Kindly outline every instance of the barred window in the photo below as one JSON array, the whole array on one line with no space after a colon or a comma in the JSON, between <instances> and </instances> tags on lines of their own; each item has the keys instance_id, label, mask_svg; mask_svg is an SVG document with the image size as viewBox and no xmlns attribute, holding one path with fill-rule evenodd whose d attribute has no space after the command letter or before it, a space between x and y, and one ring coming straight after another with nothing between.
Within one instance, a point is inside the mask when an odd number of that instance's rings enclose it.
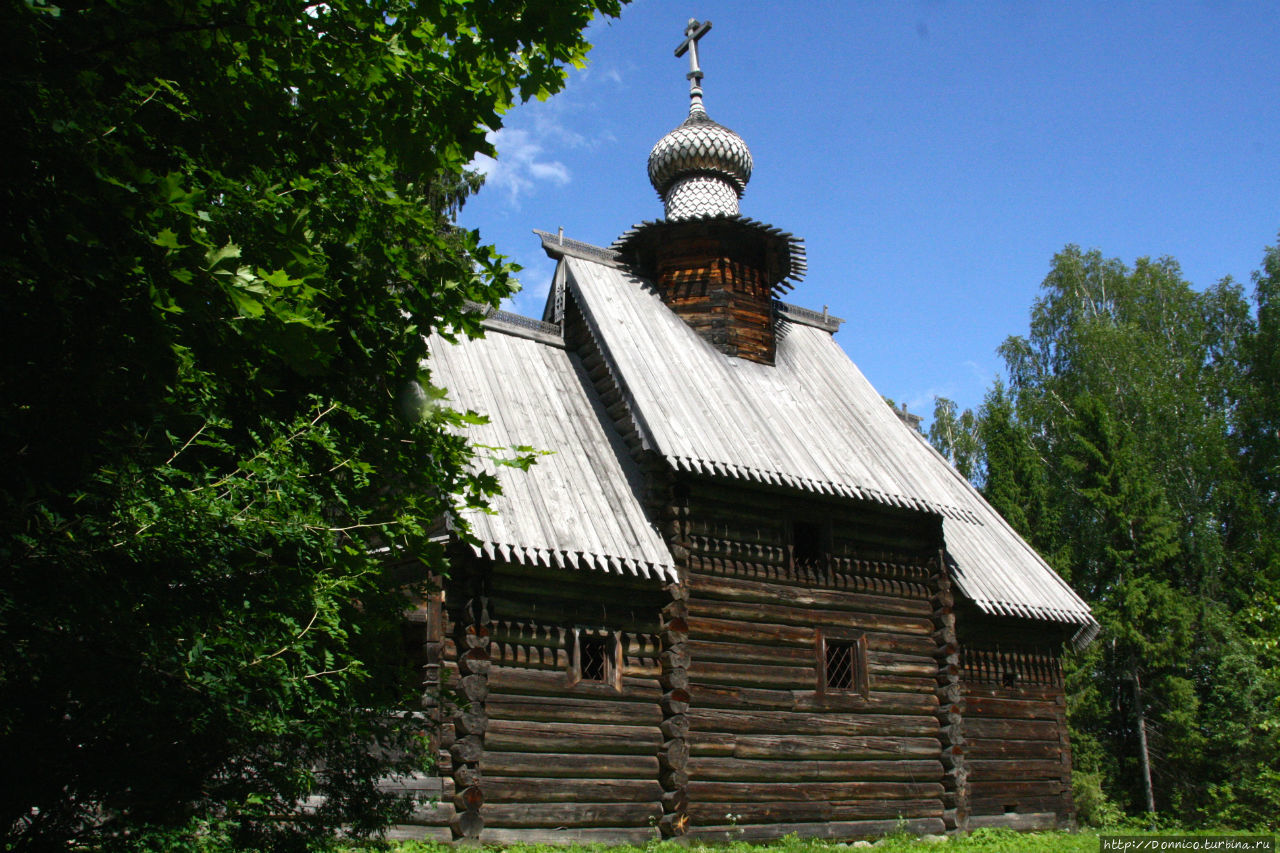
<instances>
[{"instance_id":1,"label":"barred window","mask_svg":"<svg viewBox=\"0 0 1280 853\"><path fill-rule=\"evenodd\" d=\"M582 682L596 682L610 685L617 689L621 688L621 643L617 632L603 629L573 628L570 632L570 642L568 646L568 683L572 685Z\"/></svg>"},{"instance_id":2,"label":"barred window","mask_svg":"<svg viewBox=\"0 0 1280 853\"><path fill-rule=\"evenodd\" d=\"M819 678L818 688L820 692L847 692L860 694L865 698L869 692L869 675L865 635L825 636L819 631L818 638L818 660Z\"/></svg>"}]
</instances>

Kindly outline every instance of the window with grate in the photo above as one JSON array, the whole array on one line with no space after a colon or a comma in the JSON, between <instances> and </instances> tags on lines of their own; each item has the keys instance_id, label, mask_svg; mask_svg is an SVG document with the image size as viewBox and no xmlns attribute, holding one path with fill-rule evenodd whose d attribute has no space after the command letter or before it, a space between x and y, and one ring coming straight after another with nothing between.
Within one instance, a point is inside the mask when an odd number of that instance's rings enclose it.
<instances>
[{"instance_id":1,"label":"window with grate","mask_svg":"<svg viewBox=\"0 0 1280 853\"><path fill-rule=\"evenodd\" d=\"M580 678L584 680L599 681L603 682L608 681L609 642L606 638L594 636L579 636L579 656Z\"/></svg>"},{"instance_id":2,"label":"window with grate","mask_svg":"<svg viewBox=\"0 0 1280 853\"><path fill-rule=\"evenodd\" d=\"M621 643L617 632L601 629L573 628L571 632L568 648L569 655L567 676L569 686L584 681L609 684L618 690L621 686Z\"/></svg>"},{"instance_id":3,"label":"window with grate","mask_svg":"<svg viewBox=\"0 0 1280 853\"><path fill-rule=\"evenodd\" d=\"M825 663L826 669L826 684L829 689L851 689L854 682L853 674L854 670L854 644L850 642L827 642L826 647Z\"/></svg>"},{"instance_id":4,"label":"window with grate","mask_svg":"<svg viewBox=\"0 0 1280 853\"><path fill-rule=\"evenodd\" d=\"M823 692L847 692L860 694L865 698L869 692L869 673L865 635L850 635L827 637L819 632L818 642L819 690Z\"/></svg>"}]
</instances>

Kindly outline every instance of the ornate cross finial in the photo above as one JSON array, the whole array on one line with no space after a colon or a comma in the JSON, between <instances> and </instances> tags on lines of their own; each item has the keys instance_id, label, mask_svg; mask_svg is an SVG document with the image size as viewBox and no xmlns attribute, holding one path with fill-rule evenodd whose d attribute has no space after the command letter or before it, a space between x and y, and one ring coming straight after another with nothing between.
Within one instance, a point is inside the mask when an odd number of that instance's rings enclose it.
<instances>
[{"instance_id":1,"label":"ornate cross finial","mask_svg":"<svg viewBox=\"0 0 1280 853\"><path fill-rule=\"evenodd\" d=\"M698 42L712 27L712 21L700 22L695 19L690 19L684 31L685 38L675 50L675 57L681 57L687 52L690 57L690 70L686 77L690 80L690 112L705 112L702 102L701 80L703 76L698 57Z\"/></svg>"}]
</instances>

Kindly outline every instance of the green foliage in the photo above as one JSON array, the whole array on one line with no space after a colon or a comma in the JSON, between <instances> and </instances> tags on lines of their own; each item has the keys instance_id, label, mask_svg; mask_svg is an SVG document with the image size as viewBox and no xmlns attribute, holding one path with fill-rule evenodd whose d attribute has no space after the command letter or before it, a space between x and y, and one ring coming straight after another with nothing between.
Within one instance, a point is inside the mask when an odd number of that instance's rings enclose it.
<instances>
[{"instance_id":1,"label":"green foliage","mask_svg":"<svg viewBox=\"0 0 1280 853\"><path fill-rule=\"evenodd\" d=\"M1256 313L1230 279L1199 293L1182 280L1176 261L1140 259L1133 267L1069 246L1056 257L1033 309L1029 336L1009 338L1001 348L1009 373L1009 388L997 383L978 413L974 430L985 495L1089 601L1104 629L1094 646L1068 658L1067 681L1081 811L1092 820L1109 821L1113 803L1131 812L1143 808L1137 728L1147 729L1157 807L1191 822L1273 826L1276 812L1276 731L1280 724L1273 639L1280 628L1276 594L1280 573L1274 436L1280 424L1277 378L1280 256L1269 248L1255 280Z\"/></svg>"},{"instance_id":2,"label":"green foliage","mask_svg":"<svg viewBox=\"0 0 1280 853\"><path fill-rule=\"evenodd\" d=\"M979 482L981 478L978 468L980 449L975 416L971 410L958 411L956 404L947 398L934 397L935 406L928 436L930 442L968 481Z\"/></svg>"},{"instance_id":3,"label":"green foliage","mask_svg":"<svg viewBox=\"0 0 1280 853\"><path fill-rule=\"evenodd\" d=\"M410 804L375 787L379 776L423 767L426 749L400 623L406 600L447 565L431 534L445 524L462 531L458 508L482 503L496 483L471 473L470 451L455 432L469 417L413 400L431 398L424 335L478 333L474 302L494 305L514 287L510 265L447 217L479 183L464 170L514 100L553 93L588 48L580 34L595 10L616 15L616 1L231 3L223 0L135 0L58 6L30 0L2 11L6 143L0 270L6 285L1 315L0 537L0 828L8 847L35 849L69 842L138 847L198 831L237 846L288 847L326 838L337 825L357 836L377 832Z\"/></svg>"}]
</instances>

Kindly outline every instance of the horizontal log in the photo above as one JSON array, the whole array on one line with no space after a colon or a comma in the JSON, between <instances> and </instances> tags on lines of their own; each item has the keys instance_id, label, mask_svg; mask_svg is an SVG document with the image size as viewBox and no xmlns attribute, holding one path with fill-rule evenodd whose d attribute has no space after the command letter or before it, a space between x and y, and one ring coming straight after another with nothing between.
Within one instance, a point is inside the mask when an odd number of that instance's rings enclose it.
<instances>
[{"instance_id":1,"label":"horizontal log","mask_svg":"<svg viewBox=\"0 0 1280 853\"><path fill-rule=\"evenodd\" d=\"M1058 825L1059 821L1058 815L1053 812L1038 812L1040 813L985 815L971 815L968 821L968 828L972 830L993 827L1002 827L1021 832L1027 832L1053 829Z\"/></svg>"},{"instance_id":2,"label":"horizontal log","mask_svg":"<svg viewBox=\"0 0 1280 853\"><path fill-rule=\"evenodd\" d=\"M891 715L862 713L851 714L787 711L738 711L695 707L689 714L690 729L696 732L716 732L740 734L767 734L783 732L793 735L893 735L922 736L936 735L939 728L937 718L931 715Z\"/></svg>"},{"instance_id":3,"label":"horizontal log","mask_svg":"<svg viewBox=\"0 0 1280 853\"><path fill-rule=\"evenodd\" d=\"M656 837L653 828L646 827L620 827L608 828L580 827L560 829L512 828L486 828L480 837L480 842L486 846L535 845L550 845L566 849L577 845L632 846L641 847Z\"/></svg>"},{"instance_id":4,"label":"horizontal log","mask_svg":"<svg viewBox=\"0 0 1280 853\"><path fill-rule=\"evenodd\" d=\"M779 644L812 648L816 640L815 630L811 627L788 626L773 624L761 624L703 616L691 613L688 618L691 643L701 639L716 640L727 640L760 644Z\"/></svg>"},{"instance_id":5,"label":"horizontal log","mask_svg":"<svg viewBox=\"0 0 1280 853\"><path fill-rule=\"evenodd\" d=\"M1068 813L1066 798L1062 795L1044 797L990 798L970 798L970 814L975 815L985 815L1051 813L1063 815Z\"/></svg>"},{"instance_id":6,"label":"horizontal log","mask_svg":"<svg viewBox=\"0 0 1280 853\"><path fill-rule=\"evenodd\" d=\"M936 714L939 699L934 695L923 693L889 692L879 691L877 683L872 683L870 692L866 698L855 692L830 692L823 694L810 691L796 693L795 709L803 711L816 710L824 711L857 709L861 711L888 714Z\"/></svg>"},{"instance_id":7,"label":"horizontal log","mask_svg":"<svg viewBox=\"0 0 1280 853\"><path fill-rule=\"evenodd\" d=\"M783 802L829 802L833 801L935 799L943 796L944 788L940 781L905 781L795 782L779 781L731 782L692 781L688 784L690 796L696 802L718 803Z\"/></svg>"},{"instance_id":8,"label":"horizontal log","mask_svg":"<svg viewBox=\"0 0 1280 853\"><path fill-rule=\"evenodd\" d=\"M833 589L797 588L791 585L691 573L688 582L690 592L701 598L775 605L778 601L786 601L794 606L824 610L871 614L878 613L928 617L930 608L926 602Z\"/></svg>"},{"instance_id":9,"label":"horizontal log","mask_svg":"<svg viewBox=\"0 0 1280 853\"><path fill-rule=\"evenodd\" d=\"M427 825L418 825L413 823L397 824L388 829L385 835L385 840L393 842L403 842L407 841L424 842L439 844L447 844L453 840L452 834L446 825L436 825L434 821Z\"/></svg>"},{"instance_id":10,"label":"horizontal log","mask_svg":"<svg viewBox=\"0 0 1280 853\"><path fill-rule=\"evenodd\" d=\"M594 724L535 722L510 720L493 720L484 740L486 752L530 752L583 753L607 755L637 754L652 755L662 743L662 734L655 727Z\"/></svg>"},{"instance_id":11,"label":"horizontal log","mask_svg":"<svg viewBox=\"0 0 1280 853\"><path fill-rule=\"evenodd\" d=\"M941 778L943 769L939 760L842 760L805 762L694 756L689 759L690 786L714 782L768 783L787 782L801 783L871 781L933 781Z\"/></svg>"},{"instance_id":12,"label":"horizontal log","mask_svg":"<svg viewBox=\"0 0 1280 853\"><path fill-rule=\"evenodd\" d=\"M936 738L847 736L733 735L700 732L690 734L688 739L691 755L702 757L720 757L801 760L836 760L888 758L937 758L942 750Z\"/></svg>"},{"instance_id":13,"label":"horizontal log","mask_svg":"<svg viewBox=\"0 0 1280 853\"><path fill-rule=\"evenodd\" d=\"M783 822L913 818L942 817L943 806L940 798L890 800L873 800L849 802L795 801L732 803L709 803L693 801L688 808L689 819L695 826L729 822L725 819L732 814L739 825Z\"/></svg>"},{"instance_id":14,"label":"horizontal log","mask_svg":"<svg viewBox=\"0 0 1280 853\"><path fill-rule=\"evenodd\" d=\"M928 638L934 630L934 624L927 612L915 616L880 613L868 614L855 619L846 611L816 609L780 604L778 598L765 603L695 599L690 601L691 621L701 612L715 613L718 618L765 625L812 626L846 629L871 630L889 633L897 633ZM781 600L790 600L789 596Z\"/></svg>"},{"instance_id":15,"label":"horizontal log","mask_svg":"<svg viewBox=\"0 0 1280 853\"><path fill-rule=\"evenodd\" d=\"M496 666L489 676L489 688L496 693L551 696L568 695L579 697L596 697L615 700L650 702L658 702L663 692L655 679L623 677L620 691L608 684L592 681L580 681L571 687L567 686L566 674L561 671L542 671Z\"/></svg>"},{"instance_id":16,"label":"horizontal log","mask_svg":"<svg viewBox=\"0 0 1280 853\"><path fill-rule=\"evenodd\" d=\"M969 760L1060 759L1063 752L1061 744L1057 741L1037 741L1027 740L1005 741L990 738L978 739L969 738L966 749Z\"/></svg>"},{"instance_id":17,"label":"horizontal log","mask_svg":"<svg viewBox=\"0 0 1280 853\"><path fill-rule=\"evenodd\" d=\"M773 666L750 663L705 662L695 661L688 669L690 681L700 684L739 685L784 690L815 688L817 677L811 651L808 666Z\"/></svg>"},{"instance_id":18,"label":"horizontal log","mask_svg":"<svg viewBox=\"0 0 1280 853\"><path fill-rule=\"evenodd\" d=\"M661 807L656 803L572 803L489 804L484 807L483 814L486 826L493 828L620 827L630 826L647 827L662 816Z\"/></svg>"},{"instance_id":19,"label":"horizontal log","mask_svg":"<svg viewBox=\"0 0 1280 853\"><path fill-rule=\"evenodd\" d=\"M993 799L1008 798L1009 803L1020 797L1050 797L1063 793L1062 779L1021 781L997 780L981 780L970 777L970 796L976 799L989 798Z\"/></svg>"},{"instance_id":20,"label":"horizontal log","mask_svg":"<svg viewBox=\"0 0 1280 853\"><path fill-rule=\"evenodd\" d=\"M663 714L658 702L640 702L591 697L582 698L559 696L525 696L502 693L491 693L485 706L491 720L516 720L558 722L589 722L630 725L656 726L662 722Z\"/></svg>"},{"instance_id":21,"label":"horizontal log","mask_svg":"<svg viewBox=\"0 0 1280 853\"><path fill-rule=\"evenodd\" d=\"M1041 699L1004 699L973 695L973 693L966 694L966 706L973 717L1049 720L1057 720L1059 709L1055 703Z\"/></svg>"},{"instance_id":22,"label":"horizontal log","mask_svg":"<svg viewBox=\"0 0 1280 853\"><path fill-rule=\"evenodd\" d=\"M506 777L623 779L658 779L659 769L656 752L649 755L603 755L533 752L489 752L484 755L483 767L485 776Z\"/></svg>"},{"instance_id":23,"label":"horizontal log","mask_svg":"<svg viewBox=\"0 0 1280 853\"><path fill-rule=\"evenodd\" d=\"M965 719L965 731L968 738L975 740L990 738L1005 740L1050 740L1056 743L1060 738L1061 732L1057 721L998 719L970 716Z\"/></svg>"},{"instance_id":24,"label":"horizontal log","mask_svg":"<svg viewBox=\"0 0 1280 853\"><path fill-rule=\"evenodd\" d=\"M491 803L564 803L657 802L664 792L656 778L627 780L607 779L560 778L551 776L535 777L502 777L486 774L483 784L486 799Z\"/></svg>"},{"instance_id":25,"label":"horizontal log","mask_svg":"<svg viewBox=\"0 0 1280 853\"><path fill-rule=\"evenodd\" d=\"M1000 779L1042 779L1061 778L1065 772L1061 760L983 760L970 758L967 763L970 779L975 780Z\"/></svg>"},{"instance_id":26,"label":"horizontal log","mask_svg":"<svg viewBox=\"0 0 1280 853\"><path fill-rule=\"evenodd\" d=\"M687 831L685 838L698 841L734 841L759 842L776 840L792 833L807 839L849 840L874 838L900 831L912 834L939 834L946 829L941 817L902 820L841 821L742 825L694 826Z\"/></svg>"}]
</instances>

